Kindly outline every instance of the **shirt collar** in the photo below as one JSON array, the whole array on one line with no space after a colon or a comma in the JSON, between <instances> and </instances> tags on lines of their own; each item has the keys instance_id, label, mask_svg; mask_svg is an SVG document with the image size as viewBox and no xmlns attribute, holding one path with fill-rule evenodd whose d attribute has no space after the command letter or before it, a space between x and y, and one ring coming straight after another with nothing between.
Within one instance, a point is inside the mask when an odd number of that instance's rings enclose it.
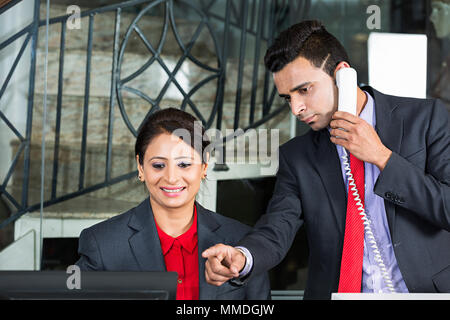
<instances>
[{"instance_id":1,"label":"shirt collar","mask_svg":"<svg viewBox=\"0 0 450 320\"><path fill-rule=\"evenodd\" d=\"M367 99L365 106L361 112L359 117L367 122L374 128L376 124L376 120L374 106L374 100L373 98L368 92L364 91L366 95Z\"/></svg>"},{"instance_id":2,"label":"shirt collar","mask_svg":"<svg viewBox=\"0 0 450 320\"><path fill-rule=\"evenodd\" d=\"M155 222L161 245L163 255L165 255L169 252L172 247L176 239L182 247L190 253L193 253L194 249L196 248L198 239L197 234L197 210L194 204L194 217L193 222L190 228L186 232L179 236L175 238L168 235L161 229L159 227L155 220Z\"/></svg>"},{"instance_id":3,"label":"shirt collar","mask_svg":"<svg viewBox=\"0 0 450 320\"><path fill-rule=\"evenodd\" d=\"M359 118L363 119L364 120L374 127L375 127L376 123L375 108L374 109L375 102L373 98L368 92L364 91L362 91L366 94L367 100L365 105L359 116ZM327 127L328 131L331 131L331 127L328 125Z\"/></svg>"}]
</instances>

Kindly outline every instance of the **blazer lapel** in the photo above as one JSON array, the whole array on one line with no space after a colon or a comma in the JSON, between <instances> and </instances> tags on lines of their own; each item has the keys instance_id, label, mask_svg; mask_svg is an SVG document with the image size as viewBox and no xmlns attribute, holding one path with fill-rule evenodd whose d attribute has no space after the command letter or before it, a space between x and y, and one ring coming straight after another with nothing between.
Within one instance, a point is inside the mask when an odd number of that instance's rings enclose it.
<instances>
[{"instance_id":1,"label":"blazer lapel","mask_svg":"<svg viewBox=\"0 0 450 320\"><path fill-rule=\"evenodd\" d=\"M141 271L166 271L165 264L158 235L151 208L149 198L148 198L138 206L130 219L128 226L136 231L129 239L129 243L132 251L140 267Z\"/></svg>"},{"instance_id":2,"label":"blazer lapel","mask_svg":"<svg viewBox=\"0 0 450 320\"><path fill-rule=\"evenodd\" d=\"M330 135L327 129L324 129L316 133L315 142L317 147L316 152L316 157L315 166L321 178L323 184L327 192L329 201L333 209L334 218L339 231L342 235L344 234L346 210L346 194L345 185L342 176L339 158L335 145L330 140Z\"/></svg>"},{"instance_id":3,"label":"blazer lapel","mask_svg":"<svg viewBox=\"0 0 450 320\"><path fill-rule=\"evenodd\" d=\"M367 91L371 94L375 101L376 123L375 129L384 145L394 152L400 153L400 149L403 135L403 119L397 116L395 110L397 106L390 103L386 95L382 94L371 87L365 87L362 89Z\"/></svg>"},{"instance_id":4,"label":"blazer lapel","mask_svg":"<svg viewBox=\"0 0 450 320\"><path fill-rule=\"evenodd\" d=\"M221 225L211 216L213 213L203 207L196 202L197 212L198 236L198 248L199 270L199 300L212 300L216 299L217 294L219 287L207 283L205 276L205 264L206 260L201 255L203 251L214 245L224 241L215 232Z\"/></svg>"},{"instance_id":5,"label":"blazer lapel","mask_svg":"<svg viewBox=\"0 0 450 320\"><path fill-rule=\"evenodd\" d=\"M376 123L375 129L383 144L392 151L399 154L403 135L403 119L397 116L395 110L397 106L392 104L388 101L387 96L370 87L365 87L361 89L368 91L371 94L375 101ZM391 234L391 236L395 236L393 232L395 224L395 206L392 202L385 200L384 202L389 226Z\"/></svg>"}]
</instances>

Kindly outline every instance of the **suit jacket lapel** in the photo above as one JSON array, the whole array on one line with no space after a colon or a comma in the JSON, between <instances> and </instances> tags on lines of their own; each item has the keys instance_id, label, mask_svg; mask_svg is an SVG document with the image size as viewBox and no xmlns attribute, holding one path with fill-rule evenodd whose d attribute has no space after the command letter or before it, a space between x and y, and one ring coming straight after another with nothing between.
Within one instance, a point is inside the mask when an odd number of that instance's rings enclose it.
<instances>
[{"instance_id":1,"label":"suit jacket lapel","mask_svg":"<svg viewBox=\"0 0 450 320\"><path fill-rule=\"evenodd\" d=\"M150 204L149 198L148 198L136 208L134 213L131 217L128 226L136 231L129 239L129 243L132 251L140 267L141 271L165 271L166 269L165 264L157 231Z\"/></svg>"},{"instance_id":2,"label":"suit jacket lapel","mask_svg":"<svg viewBox=\"0 0 450 320\"><path fill-rule=\"evenodd\" d=\"M320 176L328 195L329 201L333 209L334 218L339 231L342 235L344 234L346 210L346 194L345 185L342 176L340 164L336 147L330 140L330 135L327 129L324 129L316 133L315 140L316 148L316 157L315 166Z\"/></svg>"},{"instance_id":3,"label":"suit jacket lapel","mask_svg":"<svg viewBox=\"0 0 450 320\"><path fill-rule=\"evenodd\" d=\"M199 300L212 300L216 299L219 287L208 284L205 277L205 259L201 256L202 252L212 246L223 241L223 240L215 231L221 226L212 216L213 213L207 210L197 203L196 202L197 210L198 236L198 248L199 270Z\"/></svg>"},{"instance_id":4,"label":"suit jacket lapel","mask_svg":"<svg viewBox=\"0 0 450 320\"><path fill-rule=\"evenodd\" d=\"M397 116L395 109L398 107L388 101L387 96L370 87L365 87L361 89L369 92L375 100L376 124L375 129L383 144L392 151L399 154L403 135L403 119ZM384 202L389 226L392 238L394 235L393 231L395 224L395 206L392 202L385 200Z\"/></svg>"},{"instance_id":5,"label":"suit jacket lapel","mask_svg":"<svg viewBox=\"0 0 450 320\"><path fill-rule=\"evenodd\" d=\"M363 87L362 89L369 92L375 100L376 124L375 128L380 138L384 145L394 152L400 153L400 149L403 135L403 119L397 116L396 110L397 106L389 102L386 95L383 94L370 87Z\"/></svg>"}]
</instances>

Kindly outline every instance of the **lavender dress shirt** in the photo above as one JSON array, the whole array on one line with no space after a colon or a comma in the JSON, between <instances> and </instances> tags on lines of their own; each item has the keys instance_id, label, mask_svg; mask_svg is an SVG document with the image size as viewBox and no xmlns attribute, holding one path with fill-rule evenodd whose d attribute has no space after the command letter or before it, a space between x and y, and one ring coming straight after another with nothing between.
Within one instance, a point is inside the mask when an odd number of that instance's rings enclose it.
<instances>
[{"instance_id":1,"label":"lavender dress shirt","mask_svg":"<svg viewBox=\"0 0 450 320\"><path fill-rule=\"evenodd\" d=\"M365 172L365 211L367 216L371 222L371 228L378 246L381 256L392 281L396 292L408 292L407 288L397 263L393 248L384 205L384 199L380 197L373 192L375 184L380 173L378 167L373 164L364 162ZM375 255L371 247L367 245L368 241L367 235L365 235L363 264L362 287L362 292L386 293L390 292L382 276L378 263L374 260ZM376 124L376 120L374 101L370 94L366 92L367 102L359 117L367 122L374 128ZM344 168L343 160L344 152L343 147L336 145L341 163L341 169L348 193L348 180Z\"/></svg>"}]
</instances>

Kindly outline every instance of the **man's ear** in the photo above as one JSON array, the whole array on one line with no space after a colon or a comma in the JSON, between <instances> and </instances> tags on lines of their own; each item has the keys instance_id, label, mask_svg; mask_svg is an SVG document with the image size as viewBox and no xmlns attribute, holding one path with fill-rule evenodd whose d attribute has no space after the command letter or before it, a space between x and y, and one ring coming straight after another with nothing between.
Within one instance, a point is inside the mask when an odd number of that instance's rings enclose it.
<instances>
[{"instance_id":1,"label":"man's ear","mask_svg":"<svg viewBox=\"0 0 450 320\"><path fill-rule=\"evenodd\" d=\"M336 72L342 68L349 68L350 66L350 64L346 61L341 61L336 67L334 71L334 79L336 79Z\"/></svg>"}]
</instances>

